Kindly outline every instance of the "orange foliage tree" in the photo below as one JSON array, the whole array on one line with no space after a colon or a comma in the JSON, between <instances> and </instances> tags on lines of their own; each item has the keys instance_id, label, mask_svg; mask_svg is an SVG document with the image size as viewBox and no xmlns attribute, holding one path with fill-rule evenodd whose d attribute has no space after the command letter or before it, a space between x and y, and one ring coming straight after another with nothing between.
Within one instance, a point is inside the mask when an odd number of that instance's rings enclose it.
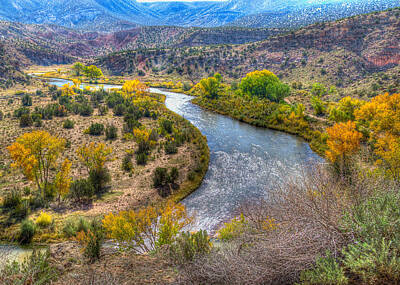
<instances>
[{"instance_id":1,"label":"orange foliage tree","mask_svg":"<svg viewBox=\"0 0 400 285\"><path fill-rule=\"evenodd\" d=\"M327 144L329 148L326 153L328 159L336 166L340 167L343 172L345 166L347 168L348 158L360 149L360 141L362 137L362 134L356 130L356 126L355 122L349 121L348 122L335 124L333 127L327 129L328 136Z\"/></svg>"}]
</instances>

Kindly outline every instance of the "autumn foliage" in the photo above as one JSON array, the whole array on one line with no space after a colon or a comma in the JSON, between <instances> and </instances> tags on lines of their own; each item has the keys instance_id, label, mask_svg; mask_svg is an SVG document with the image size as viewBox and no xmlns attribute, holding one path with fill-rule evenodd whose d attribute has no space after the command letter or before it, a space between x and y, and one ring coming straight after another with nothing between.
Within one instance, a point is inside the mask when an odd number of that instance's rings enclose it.
<instances>
[{"instance_id":1,"label":"autumn foliage","mask_svg":"<svg viewBox=\"0 0 400 285\"><path fill-rule=\"evenodd\" d=\"M14 162L12 166L21 170L27 179L36 183L43 196L44 196L44 190L50 183L52 169L57 168L57 161L65 146L65 140L51 135L45 131L32 131L34 132L24 134L18 138L15 143L8 147L9 154Z\"/></svg>"},{"instance_id":2,"label":"autumn foliage","mask_svg":"<svg viewBox=\"0 0 400 285\"><path fill-rule=\"evenodd\" d=\"M124 211L117 214L108 214L103 220L103 225L109 237L119 242L126 249L131 249L137 252L147 252L163 245L167 244L171 244L179 232L187 225L191 223L192 219L187 214L185 207L180 204L176 204L172 202L168 202L164 207L157 207L149 206L137 211Z\"/></svg>"},{"instance_id":3,"label":"autumn foliage","mask_svg":"<svg viewBox=\"0 0 400 285\"><path fill-rule=\"evenodd\" d=\"M346 160L360 148L360 141L362 137L362 134L356 130L356 126L354 122L348 121L349 122L336 124L332 127L327 129L328 136L327 145L329 149L326 153L328 159L333 163L337 163L341 164L346 162Z\"/></svg>"}]
</instances>

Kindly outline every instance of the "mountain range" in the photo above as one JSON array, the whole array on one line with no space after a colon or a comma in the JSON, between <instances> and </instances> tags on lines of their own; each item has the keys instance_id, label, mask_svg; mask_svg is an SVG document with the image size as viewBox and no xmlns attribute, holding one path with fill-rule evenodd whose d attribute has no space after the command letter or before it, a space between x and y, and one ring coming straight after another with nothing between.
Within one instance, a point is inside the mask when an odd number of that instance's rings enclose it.
<instances>
[{"instance_id":1,"label":"mountain range","mask_svg":"<svg viewBox=\"0 0 400 285\"><path fill-rule=\"evenodd\" d=\"M296 27L320 21L333 20L347 16L400 6L400 0L289 0L285 1L277 0L238 0L194 2L138 2L134 0L6 0L0 0L0 19L10 21L34 24L54 24L67 27L87 30L108 31L123 30L133 28L139 25L158 25L193 27L213 27L227 25L232 26L281 28L282 27Z\"/></svg>"}]
</instances>

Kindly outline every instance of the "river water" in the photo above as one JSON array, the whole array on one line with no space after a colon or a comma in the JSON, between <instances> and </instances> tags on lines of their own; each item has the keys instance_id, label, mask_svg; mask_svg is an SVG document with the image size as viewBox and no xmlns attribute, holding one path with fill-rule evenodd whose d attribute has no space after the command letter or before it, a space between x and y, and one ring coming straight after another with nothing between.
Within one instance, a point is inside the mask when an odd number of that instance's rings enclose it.
<instances>
[{"instance_id":1,"label":"river water","mask_svg":"<svg viewBox=\"0 0 400 285\"><path fill-rule=\"evenodd\" d=\"M302 169L311 163L322 159L313 152L305 141L295 136L281 132L249 125L219 114L202 109L191 102L192 97L182 94L151 88L151 92L166 95L166 107L186 118L194 125L207 137L210 150L210 161L209 168L201 187L182 201L190 213L196 213L195 229L205 229L211 232L215 230L220 224L236 215L240 205L258 199L267 197L269 192L285 180L294 178L300 174ZM51 79L50 84L61 86L69 81L59 79ZM104 89L121 88L116 85L103 85ZM92 84L86 84L81 86L97 87Z\"/></svg>"}]
</instances>

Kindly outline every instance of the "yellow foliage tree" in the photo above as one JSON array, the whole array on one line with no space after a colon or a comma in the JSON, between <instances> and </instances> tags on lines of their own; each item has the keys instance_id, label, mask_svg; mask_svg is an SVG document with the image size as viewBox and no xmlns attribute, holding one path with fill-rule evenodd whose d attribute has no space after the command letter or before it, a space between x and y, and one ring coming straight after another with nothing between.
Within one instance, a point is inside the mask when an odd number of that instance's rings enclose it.
<instances>
[{"instance_id":1,"label":"yellow foliage tree","mask_svg":"<svg viewBox=\"0 0 400 285\"><path fill-rule=\"evenodd\" d=\"M356 130L356 126L354 122L348 121L349 122L336 124L332 127L327 129L328 136L327 144L329 149L326 153L327 157L332 163L339 164L340 167L346 166L347 161L350 156L360 149L360 141L362 137L362 134Z\"/></svg>"},{"instance_id":2,"label":"yellow foliage tree","mask_svg":"<svg viewBox=\"0 0 400 285\"><path fill-rule=\"evenodd\" d=\"M130 80L125 82L122 88L124 98L127 99L129 99L137 95L139 96L147 94L149 89L147 85L143 83L138 80Z\"/></svg>"},{"instance_id":3,"label":"yellow foliage tree","mask_svg":"<svg viewBox=\"0 0 400 285\"><path fill-rule=\"evenodd\" d=\"M62 96L72 96L76 94L74 90L74 86L72 84L72 86L68 83L69 84L64 84L61 89L62 92Z\"/></svg>"},{"instance_id":4,"label":"yellow foliage tree","mask_svg":"<svg viewBox=\"0 0 400 285\"><path fill-rule=\"evenodd\" d=\"M137 211L124 211L115 215L111 213L103 218L103 225L109 237L118 241L127 249L131 249L139 253L147 252L165 244L171 244L178 233L186 226L192 222L192 218L188 216L185 207L180 204L176 204L170 201L163 207L158 208L150 206Z\"/></svg>"},{"instance_id":5,"label":"yellow foliage tree","mask_svg":"<svg viewBox=\"0 0 400 285\"><path fill-rule=\"evenodd\" d=\"M356 118L360 124L370 131L371 140L374 145L376 154L381 158L378 162L382 164L387 168L389 173L396 181L400 181L400 100L400 94L396 94L390 95L387 93L375 97L355 112Z\"/></svg>"},{"instance_id":6,"label":"yellow foliage tree","mask_svg":"<svg viewBox=\"0 0 400 285\"><path fill-rule=\"evenodd\" d=\"M353 121L355 120L355 111L362 106L365 102L354 98L348 97L344 97L346 98L341 99L337 105L336 107L331 107L329 111L329 118L334 121L337 122L346 122L350 120Z\"/></svg>"},{"instance_id":7,"label":"yellow foliage tree","mask_svg":"<svg viewBox=\"0 0 400 285\"><path fill-rule=\"evenodd\" d=\"M88 145L83 145L77 150L77 154L79 159L83 165L85 165L88 171L95 170L99 170L103 169L106 163L111 160L112 149L108 147L103 143L96 144L92 142Z\"/></svg>"},{"instance_id":8,"label":"yellow foliage tree","mask_svg":"<svg viewBox=\"0 0 400 285\"><path fill-rule=\"evenodd\" d=\"M51 135L45 131L36 131L24 134L18 138L15 143L8 147L9 154L14 162L11 166L21 169L28 180L36 182L39 190L44 197L44 189L46 189L49 184L51 173L51 169L56 167L58 157L65 148L65 140Z\"/></svg>"},{"instance_id":9,"label":"yellow foliage tree","mask_svg":"<svg viewBox=\"0 0 400 285\"><path fill-rule=\"evenodd\" d=\"M57 174L55 180L55 186L56 190L59 195L59 202L61 197L65 197L69 192L71 182L70 171L72 164L68 159L65 159L61 166L60 170Z\"/></svg>"}]
</instances>

